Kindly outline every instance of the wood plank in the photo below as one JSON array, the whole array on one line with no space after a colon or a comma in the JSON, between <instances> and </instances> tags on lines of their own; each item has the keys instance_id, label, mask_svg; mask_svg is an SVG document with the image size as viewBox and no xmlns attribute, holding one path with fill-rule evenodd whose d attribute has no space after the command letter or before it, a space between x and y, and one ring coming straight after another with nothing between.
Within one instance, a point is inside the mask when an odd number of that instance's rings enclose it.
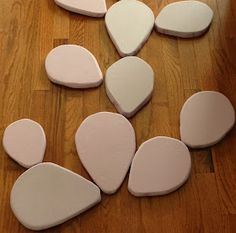
<instances>
[{"instance_id":1,"label":"wood plank","mask_svg":"<svg viewBox=\"0 0 236 233\"><path fill-rule=\"evenodd\" d=\"M44 161L51 161L67 168L87 178L91 179L83 167L77 154L74 141L75 132L83 120L91 114L101 111L117 112L106 95L104 84L97 88L89 90L74 90L50 83L46 75L44 65L45 57L52 48L61 44L74 43L85 47L91 51L96 57L104 75L108 67L120 58L106 30L104 19L92 18L69 12L55 5L54 1L44 0L0 0L0 79L0 139L8 124L20 118L31 118L39 122L45 130L47 138L47 148ZM167 196L148 198L135 198L127 191L128 174L118 193L110 196L102 194L102 203L87 212L61 225L43 232L67 233L71 232L80 233L102 232L117 233L123 232L136 233L184 233L204 233L234 233L236 229L236 162L235 158L236 148L236 132L235 127L220 144L208 149L191 151L192 161L192 171L190 179L181 189ZM142 143L150 138L161 135L179 138L179 114L185 100L197 91L204 90L218 90L228 96L236 109L236 12L236 2L229 0L201 0L211 6L214 11L214 20L209 32L199 38L184 40L162 35L154 30L147 42L137 55L143 59L151 65L155 73L155 86L152 100L135 116L130 121L135 129L137 140L137 148ZM26 170L8 157L1 146L0 155L0 233L17 232L21 233L32 232L23 227L15 218L10 208L9 198L11 189L17 177ZM155 15L167 4L176 0L143 0L153 11ZM107 0L108 8L118 1L114 0Z\"/></svg>"}]
</instances>

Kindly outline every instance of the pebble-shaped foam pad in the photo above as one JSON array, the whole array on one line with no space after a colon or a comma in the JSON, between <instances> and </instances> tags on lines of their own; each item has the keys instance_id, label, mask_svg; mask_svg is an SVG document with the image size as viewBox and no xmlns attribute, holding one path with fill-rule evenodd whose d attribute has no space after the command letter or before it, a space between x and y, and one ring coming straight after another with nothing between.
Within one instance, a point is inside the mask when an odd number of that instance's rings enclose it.
<instances>
[{"instance_id":1,"label":"pebble-shaped foam pad","mask_svg":"<svg viewBox=\"0 0 236 233\"><path fill-rule=\"evenodd\" d=\"M134 129L127 119L121 115L116 113L101 112L89 116L81 124L76 133L75 139L77 151L81 162L97 185L101 188L103 192L110 194L115 193L122 183L129 168L134 155L136 146Z\"/></svg>"},{"instance_id":2,"label":"pebble-shaped foam pad","mask_svg":"<svg viewBox=\"0 0 236 233\"><path fill-rule=\"evenodd\" d=\"M111 101L115 106L120 113L127 117L131 117L145 105L150 99L153 91L154 85L154 73L150 65L143 60L137 57L130 56L121 59L109 67L106 73L105 80L106 91L108 96Z\"/></svg>"},{"instance_id":3,"label":"pebble-shaped foam pad","mask_svg":"<svg viewBox=\"0 0 236 233\"><path fill-rule=\"evenodd\" d=\"M55 3L59 6L63 8L72 12L81 14L94 17L103 17L107 11L106 4L105 0L55 0Z\"/></svg>"},{"instance_id":4,"label":"pebble-shaped foam pad","mask_svg":"<svg viewBox=\"0 0 236 233\"><path fill-rule=\"evenodd\" d=\"M184 143L190 147L195 148L202 148L214 145L222 139L230 130L234 126L235 122L235 112L233 107L229 99L222 94L218 92L212 91L202 91L204 92L199 92L191 96L185 103L182 108L180 116L180 129L181 139Z\"/></svg>"},{"instance_id":5,"label":"pebble-shaped foam pad","mask_svg":"<svg viewBox=\"0 0 236 233\"><path fill-rule=\"evenodd\" d=\"M22 174L16 181L11 191L10 202L12 210L18 220L27 228L34 230L43 230L60 224L74 217L90 208L101 201L100 191L98 187L94 184L79 175L72 172L64 168L52 163L41 163L31 168Z\"/></svg>"},{"instance_id":6,"label":"pebble-shaped foam pad","mask_svg":"<svg viewBox=\"0 0 236 233\"><path fill-rule=\"evenodd\" d=\"M181 1L175 2L170 4L163 8L157 17L155 21L155 25L157 30L161 33L169 35L174 36L185 38L197 37L205 33L208 29L212 21L213 17L213 11L209 6L204 3L197 1Z\"/></svg>"},{"instance_id":7,"label":"pebble-shaped foam pad","mask_svg":"<svg viewBox=\"0 0 236 233\"><path fill-rule=\"evenodd\" d=\"M120 1L116 3L109 8L107 13L105 17L105 23L109 34L120 55L123 57L129 55L135 55L142 47L148 38L153 28L155 19L152 10L148 6L141 2L136 0L130 0L126 1Z\"/></svg>"},{"instance_id":8,"label":"pebble-shaped foam pad","mask_svg":"<svg viewBox=\"0 0 236 233\"><path fill-rule=\"evenodd\" d=\"M52 82L73 88L86 88L97 87L102 83L103 77L102 73L95 57L86 49L80 46L76 45L62 45L57 47L50 51L46 58L45 65L46 70L48 77Z\"/></svg>"},{"instance_id":9,"label":"pebble-shaped foam pad","mask_svg":"<svg viewBox=\"0 0 236 233\"><path fill-rule=\"evenodd\" d=\"M191 168L191 159L189 151L185 144L180 141L176 139L165 137L157 137L149 140L143 143L140 147L136 153L132 163L131 168L129 179L128 188L131 193L136 196L151 196L168 194L174 191L184 184L188 178L190 174Z\"/></svg>"},{"instance_id":10,"label":"pebble-shaped foam pad","mask_svg":"<svg viewBox=\"0 0 236 233\"><path fill-rule=\"evenodd\" d=\"M5 150L9 156L23 167L28 168L38 163L42 162L44 155L46 147L46 137L43 129L40 124L32 120L28 119L22 119L17 121L16 121L11 124L5 129L3 137L3 146Z\"/></svg>"}]
</instances>

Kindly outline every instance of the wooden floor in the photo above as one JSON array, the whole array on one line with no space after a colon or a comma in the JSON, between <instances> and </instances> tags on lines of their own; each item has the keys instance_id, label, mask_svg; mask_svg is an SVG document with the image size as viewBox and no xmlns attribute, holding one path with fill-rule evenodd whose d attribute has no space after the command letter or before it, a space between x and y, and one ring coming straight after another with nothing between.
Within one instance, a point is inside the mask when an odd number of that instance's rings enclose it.
<instances>
[{"instance_id":1,"label":"wooden floor","mask_svg":"<svg viewBox=\"0 0 236 233\"><path fill-rule=\"evenodd\" d=\"M44 68L44 61L47 54L52 48L60 44L73 43L81 45L90 50L96 56L104 74L109 66L120 58L107 34L103 19L95 19L70 13L56 6L53 0L0 0L0 140L6 125L20 118L30 118L39 122L45 128L47 139L47 146L45 161L52 161L84 176L90 178L82 166L76 153L74 138L75 131L84 119L91 114L101 111L116 111L106 96L103 84L100 88L90 90L74 90L55 85L49 82L46 76ZM236 129L233 129L227 137L222 142L210 149L192 151L193 169L190 179L183 188L168 196L148 198L136 198L130 195L127 189L127 177L118 193L111 196L103 195L101 204L89 211L57 227L50 229L44 232L65 233L186 233L194 232L199 233L207 232L217 233L236 233ZM215 14L212 26L207 34L200 38L186 40L163 36L154 31L147 43L138 55L149 63L155 71L155 90L151 102L131 120L136 132L138 145L150 138L159 135L165 135L179 138L179 115L181 107L186 99L195 92L202 90L217 90L225 94L231 101L236 109L236 0L203 0L211 6ZM21 226L10 210L9 197L12 186L17 177L25 170L8 157L0 145L0 233L32 232ZM155 16L162 7L174 0L144 0L146 4L153 9ZM107 0L108 8L117 0Z\"/></svg>"}]
</instances>

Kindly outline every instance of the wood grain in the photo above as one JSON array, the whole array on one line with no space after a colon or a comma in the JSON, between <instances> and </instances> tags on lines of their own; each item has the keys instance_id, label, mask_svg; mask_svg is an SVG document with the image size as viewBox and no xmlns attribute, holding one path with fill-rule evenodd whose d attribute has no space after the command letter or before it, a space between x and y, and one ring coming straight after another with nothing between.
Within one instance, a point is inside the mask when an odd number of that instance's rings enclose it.
<instances>
[{"instance_id":1,"label":"wood grain","mask_svg":"<svg viewBox=\"0 0 236 233\"><path fill-rule=\"evenodd\" d=\"M103 19L96 19L68 12L56 6L52 0L0 0L0 139L6 126L12 122L21 118L27 117L37 121L44 127L47 137L47 146L45 161L51 161L70 169L90 179L80 162L76 152L74 141L74 135L78 127L87 116L98 111L115 111L114 107L107 98L103 84L100 88L88 90L73 90L52 84L47 78L44 68L44 60L48 52L54 47L60 44L75 43L83 46L90 50L97 58L103 72L113 63L118 60L119 56L106 31ZM127 189L127 177L117 194L111 196L103 195L101 204L85 213L57 227L44 231L59 233L91 233L95 232L118 233L191 233L236 233L236 132L234 128L223 141L212 148L205 150L191 151L193 162L193 169L189 181L178 191L166 196L149 198L136 198L130 195ZM155 88L152 101L131 120L136 132L138 146L147 139L159 135L165 135L179 138L179 113L185 100L194 93L200 90L218 90L227 95L236 108L236 2L232 0L203 0L214 9L214 21L208 33L199 38L187 40L164 36L153 31L147 43L138 55L149 63L155 71ZM10 192L15 180L24 170L7 156L0 145L0 233L7 233L18 232L22 233L31 232L22 226L13 215L10 209L9 198ZM143 0L157 15L162 7L175 0ZM107 0L108 8L117 0Z\"/></svg>"}]
</instances>

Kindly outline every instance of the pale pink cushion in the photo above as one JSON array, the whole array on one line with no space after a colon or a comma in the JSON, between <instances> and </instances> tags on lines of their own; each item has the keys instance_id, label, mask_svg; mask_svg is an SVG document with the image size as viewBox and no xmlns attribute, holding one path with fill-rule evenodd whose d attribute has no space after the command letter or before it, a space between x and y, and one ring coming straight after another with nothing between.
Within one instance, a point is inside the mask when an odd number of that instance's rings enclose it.
<instances>
[{"instance_id":1,"label":"pale pink cushion","mask_svg":"<svg viewBox=\"0 0 236 233\"><path fill-rule=\"evenodd\" d=\"M185 38L190 38L199 36L206 32L210 26L213 18L213 12L211 8L206 4L199 1L195 1L190 0L186 1L180 1L171 3L164 7L159 14L156 19L155 24L158 31L164 34Z\"/></svg>"},{"instance_id":2,"label":"pale pink cushion","mask_svg":"<svg viewBox=\"0 0 236 233\"><path fill-rule=\"evenodd\" d=\"M74 217L90 208L101 201L100 189L94 184L79 175L74 173L71 171L52 163L41 163L29 169L20 176L16 181L11 191L10 202L12 210L18 220L26 227L32 230L43 230L60 224Z\"/></svg>"},{"instance_id":3,"label":"pale pink cushion","mask_svg":"<svg viewBox=\"0 0 236 233\"><path fill-rule=\"evenodd\" d=\"M188 99L183 106L180 116L180 126L181 140L190 147L195 148L202 148L214 145L222 139L231 130L235 123L235 112L233 107L228 98L222 94L218 92L212 91L204 91L195 94Z\"/></svg>"},{"instance_id":4,"label":"pale pink cushion","mask_svg":"<svg viewBox=\"0 0 236 233\"><path fill-rule=\"evenodd\" d=\"M128 188L131 193L136 196L149 196L162 195L167 194L174 191L184 184L188 178L190 174L191 168L191 160L190 153L187 147L179 140L167 137L157 137L149 140L143 143L140 147L136 153L132 163L131 168L129 179Z\"/></svg>"},{"instance_id":5,"label":"pale pink cushion","mask_svg":"<svg viewBox=\"0 0 236 233\"><path fill-rule=\"evenodd\" d=\"M135 55L142 47L147 40L153 28L155 19L152 10L146 5L142 1L130 0L128 1L120 1L114 4L109 8L107 13L105 17L105 23L109 34L120 55L123 57L126 56Z\"/></svg>"},{"instance_id":6,"label":"pale pink cushion","mask_svg":"<svg viewBox=\"0 0 236 233\"><path fill-rule=\"evenodd\" d=\"M77 130L75 138L76 146L78 154L83 165L97 185L107 194L111 194L117 191L123 181L128 170L135 152L136 145L135 140L135 133L133 127L126 118L119 114L106 112L101 112L92 115L85 119Z\"/></svg>"},{"instance_id":7,"label":"pale pink cushion","mask_svg":"<svg viewBox=\"0 0 236 233\"><path fill-rule=\"evenodd\" d=\"M57 47L50 51L46 58L45 62L45 66L48 77L52 82L69 87L74 88L87 88L96 87L100 85L103 80L103 76L99 66L96 59L93 54L86 49L81 46L75 45L62 45Z\"/></svg>"},{"instance_id":8,"label":"pale pink cushion","mask_svg":"<svg viewBox=\"0 0 236 233\"><path fill-rule=\"evenodd\" d=\"M131 117L135 115L151 98L154 86L154 72L152 68L148 63L141 59L137 57L133 56L129 56L119 60L110 66L106 72L105 81L106 92L109 98L115 106L120 113L126 117Z\"/></svg>"},{"instance_id":9,"label":"pale pink cushion","mask_svg":"<svg viewBox=\"0 0 236 233\"><path fill-rule=\"evenodd\" d=\"M28 168L38 163L42 162L44 155L46 147L46 137L43 129L40 124L36 122L29 119L21 119L11 124L5 129L3 137L3 146L8 155L14 160L22 166Z\"/></svg>"},{"instance_id":10,"label":"pale pink cushion","mask_svg":"<svg viewBox=\"0 0 236 233\"><path fill-rule=\"evenodd\" d=\"M77 13L89 16L96 17L103 17L107 11L106 4L105 0L55 0L55 3L59 6L67 10Z\"/></svg>"}]
</instances>

